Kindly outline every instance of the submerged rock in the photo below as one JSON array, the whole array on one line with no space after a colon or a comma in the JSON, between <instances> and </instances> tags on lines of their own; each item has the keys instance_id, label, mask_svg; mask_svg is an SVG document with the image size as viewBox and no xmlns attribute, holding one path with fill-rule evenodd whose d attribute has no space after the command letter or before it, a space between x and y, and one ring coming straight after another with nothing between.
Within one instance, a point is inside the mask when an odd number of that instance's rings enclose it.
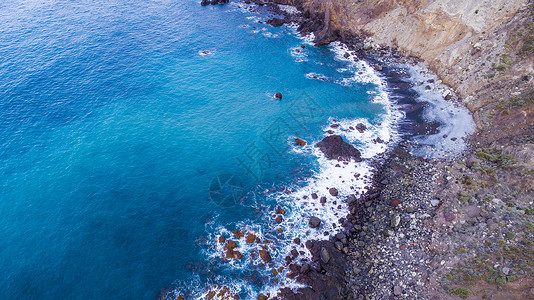
<instances>
[{"instance_id":1,"label":"submerged rock","mask_svg":"<svg viewBox=\"0 0 534 300\"><path fill-rule=\"evenodd\" d=\"M349 161L353 159L357 162L361 162L361 153L355 147L348 143L344 141L341 136L337 135L332 135L326 137L317 144L320 149L325 155L329 159L336 159L342 161Z\"/></svg>"},{"instance_id":2,"label":"submerged rock","mask_svg":"<svg viewBox=\"0 0 534 300\"><path fill-rule=\"evenodd\" d=\"M278 92L273 96L277 99L282 100L282 96L283 97L281 92Z\"/></svg>"}]
</instances>

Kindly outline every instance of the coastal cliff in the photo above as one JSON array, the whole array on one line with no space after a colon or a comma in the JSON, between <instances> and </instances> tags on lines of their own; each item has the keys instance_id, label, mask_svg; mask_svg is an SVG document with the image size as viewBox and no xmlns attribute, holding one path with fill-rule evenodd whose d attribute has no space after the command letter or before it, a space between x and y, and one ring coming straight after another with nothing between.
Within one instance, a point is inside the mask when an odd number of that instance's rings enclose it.
<instances>
[{"instance_id":1,"label":"coastal cliff","mask_svg":"<svg viewBox=\"0 0 534 300\"><path fill-rule=\"evenodd\" d=\"M376 187L350 209L355 226L348 229L349 250L339 272L332 263L321 272L301 275L301 281L311 287L285 295L284 299L313 299L318 296L328 299L527 299L534 297L534 243L534 72L534 0L491 1L425 0L271 0L272 3L296 6L302 13L299 30L304 33L314 32L316 45L324 45L337 40L344 42L352 49L377 56L411 57L423 62L446 84L453 88L455 95L449 97L465 105L472 112L476 125L476 132L467 140L471 150L463 157L452 160L424 160L410 155L402 144L394 149L373 179ZM335 253L335 239L322 245Z\"/></svg>"},{"instance_id":2,"label":"coastal cliff","mask_svg":"<svg viewBox=\"0 0 534 300\"><path fill-rule=\"evenodd\" d=\"M454 89L458 97L473 114L479 131L473 138L473 144L485 147L503 147L505 152L513 155L530 167L534 167L534 146L532 136L534 132L534 90L533 85L534 63L534 5L532 0L494 1L424 0L275 0L270 2L297 6L311 22L307 29L314 32L319 44L325 44L334 40L346 40L354 34L362 39L354 46L367 49L386 47L395 49L402 54L420 59L436 73L445 83Z\"/></svg>"}]
</instances>

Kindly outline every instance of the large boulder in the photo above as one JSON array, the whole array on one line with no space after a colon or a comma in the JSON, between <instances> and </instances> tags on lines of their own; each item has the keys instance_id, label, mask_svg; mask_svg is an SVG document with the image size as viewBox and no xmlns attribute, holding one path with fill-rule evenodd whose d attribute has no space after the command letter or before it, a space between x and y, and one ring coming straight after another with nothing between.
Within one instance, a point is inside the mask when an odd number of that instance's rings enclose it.
<instances>
[{"instance_id":1,"label":"large boulder","mask_svg":"<svg viewBox=\"0 0 534 300\"><path fill-rule=\"evenodd\" d=\"M341 136L337 135L332 135L326 137L316 145L325 155L329 159L336 159L342 161L349 161L353 159L357 162L361 162L361 153L355 147L348 143L344 141Z\"/></svg>"},{"instance_id":2,"label":"large boulder","mask_svg":"<svg viewBox=\"0 0 534 300\"><path fill-rule=\"evenodd\" d=\"M269 20L268 19L266 23L274 27L279 27L283 25L283 24L287 22L283 19L277 18L273 18Z\"/></svg>"}]
</instances>

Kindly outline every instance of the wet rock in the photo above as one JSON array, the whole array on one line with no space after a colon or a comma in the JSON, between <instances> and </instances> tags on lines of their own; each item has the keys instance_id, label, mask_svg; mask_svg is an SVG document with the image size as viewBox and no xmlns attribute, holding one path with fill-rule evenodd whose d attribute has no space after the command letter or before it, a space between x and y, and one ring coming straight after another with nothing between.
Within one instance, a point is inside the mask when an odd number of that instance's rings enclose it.
<instances>
[{"instance_id":1,"label":"wet rock","mask_svg":"<svg viewBox=\"0 0 534 300\"><path fill-rule=\"evenodd\" d=\"M299 138L296 138L295 141L296 145L300 146L304 146L307 145L307 142Z\"/></svg>"},{"instance_id":2,"label":"wet rock","mask_svg":"<svg viewBox=\"0 0 534 300\"><path fill-rule=\"evenodd\" d=\"M255 243L253 242L257 239L256 238L255 234L249 232L246 237L246 242L250 244L251 243Z\"/></svg>"},{"instance_id":3,"label":"wet rock","mask_svg":"<svg viewBox=\"0 0 534 300\"><path fill-rule=\"evenodd\" d=\"M227 240L225 245L224 250L232 250L238 247L237 243L235 241L231 240Z\"/></svg>"},{"instance_id":4,"label":"wet rock","mask_svg":"<svg viewBox=\"0 0 534 300\"><path fill-rule=\"evenodd\" d=\"M361 153L352 145L343 141L342 137L338 135L332 135L326 137L321 141L317 145L320 149L325 155L329 159L336 159L342 161L349 161L353 159L357 162L361 162Z\"/></svg>"},{"instance_id":5,"label":"wet rock","mask_svg":"<svg viewBox=\"0 0 534 300\"><path fill-rule=\"evenodd\" d=\"M261 250L259 251L261 259L266 263L266 264L271 262L272 259L270 253L266 250Z\"/></svg>"},{"instance_id":6,"label":"wet rock","mask_svg":"<svg viewBox=\"0 0 534 300\"><path fill-rule=\"evenodd\" d=\"M312 199L317 199L318 197L319 196L315 193L314 193L311 195Z\"/></svg>"},{"instance_id":7,"label":"wet rock","mask_svg":"<svg viewBox=\"0 0 534 300\"><path fill-rule=\"evenodd\" d=\"M320 226L321 222L322 221L318 218L314 216L312 216L311 218L310 216L309 222L309 226L313 228L316 228Z\"/></svg>"},{"instance_id":8,"label":"wet rock","mask_svg":"<svg viewBox=\"0 0 534 300\"><path fill-rule=\"evenodd\" d=\"M322 262L326 264L330 261L331 257L327 249L326 248L322 247L320 251L320 257Z\"/></svg>"},{"instance_id":9,"label":"wet rock","mask_svg":"<svg viewBox=\"0 0 534 300\"><path fill-rule=\"evenodd\" d=\"M266 23L274 27L279 27L286 23L284 19L277 18L273 18L269 20ZM281 99L280 97L279 99Z\"/></svg>"},{"instance_id":10,"label":"wet rock","mask_svg":"<svg viewBox=\"0 0 534 300\"><path fill-rule=\"evenodd\" d=\"M339 241L336 241L334 244L336 248L340 251L342 251L343 247L343 243Z\"/></svg>"},{"instance_id":11,"label":"wet rock","mask_svg":"<svg viewBox=\"0 0 534 300\"><path fill-rule=\"evenodd\" d=\"M301 242L300 238L296 238L293 240L296 245L297 243L297 245L301 243Z\"/></svg>"},{"instance_id":12,"label":"wet rock","mask_svg":"<svg viewBox=\"0 0 534 300\"><path fill-rule=\"evenodd\" d=\"M206 6L211 4L211 0L202 0L201 3L202 6Z\"/></svg>"},{"instance_id":13,"label":"wet rock","mask_svg":"<svg viewBox=\"0 0 534 300\"><path fill-rule=\"evenodd\" d=\"M233 231L233 233L234 237L238 239L244 236L244 233L243 232L239 230L237 230Z\"/></svg>"},{"instance_id":14,"label":"wet rock","mask_svg":"<svg viewBox=\"0 0 534 300\"><path fill-rule=\"evenodd\" d=\"M321 196L320 203L324 204L325 202L326 204L327 198L323 196L322 198Z\"/></svg>"},{"instance_id":15,"label":"wet rock","mask_svg":"<svg viewBox=\"0 0 534 300\"><path fill-rule=\"evenodd\" d=\"M275 220L275 222L279 224L282 223L283 219L284 218L280 215L278 215Z\"/></svg>"},{"instance_id":16,"label":"wet rock","mask_svg":"<svg viewBox=\"0 0 534 300\"><path fill-rule=\"evenodd\" d=\"M349 195L351 196L347 197L347 202L349 206L355 205L357 201L357 198L353 195Z\"/></svg>"},{"instance_id":17,"label":"wet rock","mask_svg":"<svg viewBox=\"0 0 534 300\"><path fill-rule=\"evenodd\" d=\"M359 122L356 126L356 129L361 133L363 133L367 128L364 124L360 123Z\"/></svg>"},{"instance_id":18,"label":"wet rock","mask_svg":"<svg viewBox=\"0 0 534 300\"><path fill-rule=\"evenodd\" d=\"M348 243L347 236L343 233L337 233L335 237L344 245L346 245Z\"/></svg>"},{"instance_id":19,"label":"wet rock","mask_svg":"<svg viewBox=\"0 0 534 300\"><path fill-rule=\"evenodd\" d=\"M274 96L275 98L281 100L282 98L282 93L281 92L277 92Z\"/></svg>"},{"instance_id":20,"label":"wet rock","mask_svg":"<svg viewBox=\"0 0 534 300\"><path fill-rule=\"evenodd\" d=\"M282 209L279 205L276 210L276 214L278 214L285 215L286 213L286 212L283 208Z\"/></svg>"},{"instance_id":21,"label":"wet rock","mask_svg":"<svg viewBox=\"0 0 534 300\"><path fill-rule=\"evenodd\" d=\"M221 243L221 244L225 242L226 238L225 237L221 235L218 239L219 243Z\"/></svg>"},{"instance_id":22,"label":"wet rock","mask_svg":"<svg viewBox=\"0 0 534 300\"><path fill-rule=\"evenodd\" d=\"M335 197L336 196L338 196L338 190L335 188L330 188L329 191L330 194Z\"/></svg>"},{"instance_id":23,"label":"wet rock","mask_svg":"<svg viewBox=\"0 0 534 300\"><path fill-rule=\"evenodd\" d=\"M306 263L302 264L302 265L300 269L300 273L303 274L307 274L311 269L311 267L309 263Z\"/></svg>"}]
</instances>

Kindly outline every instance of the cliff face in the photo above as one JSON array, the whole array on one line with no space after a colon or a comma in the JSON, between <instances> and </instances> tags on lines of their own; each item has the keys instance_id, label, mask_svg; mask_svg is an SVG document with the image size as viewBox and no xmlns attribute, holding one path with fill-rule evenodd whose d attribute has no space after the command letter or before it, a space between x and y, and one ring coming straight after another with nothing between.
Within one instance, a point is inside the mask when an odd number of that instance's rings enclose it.
<instances>
[{"instance_id":1,"label":"cliff face","mask_svg":"<svg viewBox=\"0 0 534 300\"><path fill-rule=\"evenodd\" d=\"M534 62L534 0L341 0L274 0L278 3L294 5L319 22L318 28L312 28L316 35L327 42L329 36L344 36L348 33L357 35L365 39L366 44L394 47L403 54L420 58L447 84L453 87L459 97L473 113L479 132L473 139L474 143L482 146L503 147L530 166L534 167L534 108L534 90L533 86Z\"/></svg>"}]
</instances>

